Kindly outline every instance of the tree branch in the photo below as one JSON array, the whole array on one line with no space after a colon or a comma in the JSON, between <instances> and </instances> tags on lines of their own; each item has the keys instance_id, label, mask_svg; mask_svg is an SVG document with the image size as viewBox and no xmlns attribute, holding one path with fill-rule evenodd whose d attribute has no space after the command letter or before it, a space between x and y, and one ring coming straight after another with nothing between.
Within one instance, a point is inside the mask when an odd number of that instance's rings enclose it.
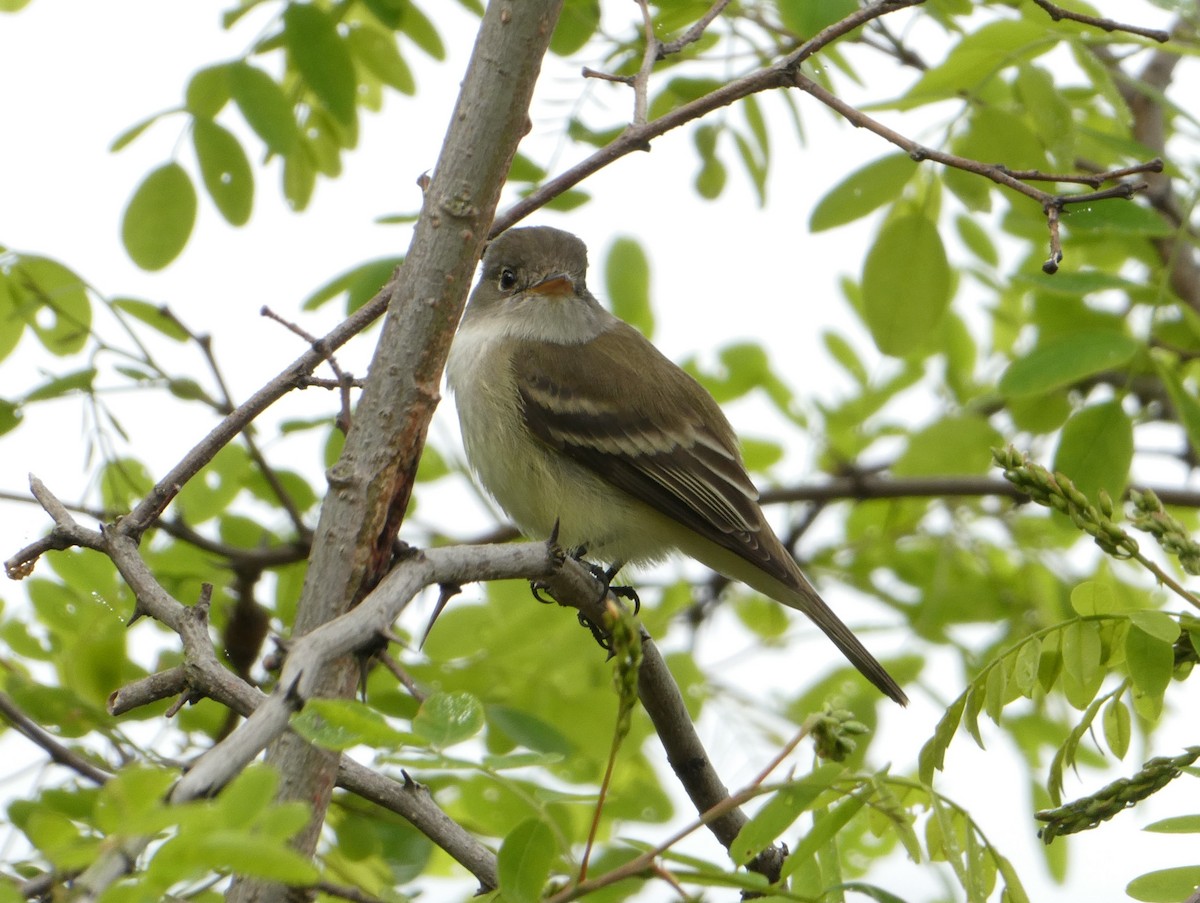
<instances>
[{"instance_id":1,"label":"tree branch","mask_svg":"<svg viewBox=\"0 0 1200 903\"><path fill-rule=\"evenodd\" d=\"M424 203L398 281L394 283L383 329L345 446L329 474L330 489L322 506L293 630L299 638L332 620L366 597L385 575L393 557L394 540L407 508L431 416L438 402L444 363L503 185L520 140L528 129L528 107L563 0L526 0L518 5L496 2L487 7L435 171L424 194ZM268 730L269 737L279 737L266 758L281 773L280 799L302 800L313 807L307 829L293 841L299 851L312 855L336 777L338 756L315 748L293 735ZM333 698L351 696L359 673L348 646L334 659L327 658L298 674L290 664L294 646L281 680L286 696L272 698L255 717L273 726L286 720L294 700L313 693ZM286 898L286 890L276 884L260 895L258 883L238 881L228 897L233 901ZM228 743L246 735L245 726L229 736ZM257 743L235 748L250 751Z\"/></svg>"},{"instance_id":2,"label":"tree branch","mask_svg":"<svg viewBox=\"0 0 1200 903\"><path fill-rule=\"evenodd\" d=\"M654 138L754 93L792 85L791 70L832 42L873 20L904 8L920 5L925 0L883 0L858 10L821 31L775 64L756 70L642 125L632 124L610 143L579 163L539 187L501 213L490 230L493 237L509 228L594 173L632 152L645 150Z\"/></svg>"},{"instance_id":3,"label":"tree branch","mask_svg":"<svg viewBox=\"0 0 1200 903\"><path fill-rule=\"evenodd\" d=\"M106 783L110 775L58 741L21 710L14 700L6 693L0 693L0 714L12 727L46 752L52 761L69 768L88 780L98 785Z\"/></svg>"},{"instance_id":4,"label":"tree branch","mask_svg":"<svg viewBox=\"0 0 1200 903\"><path fill-rule=\"evenodd\" d=\"M1169 32L1157 29L1150 29L1137 26L1119 23L1113 20L1068 10L1046 0L1032 0L1036 5L1044 10L1054 21L1069 20L1077 22L1101 29L1107 32L1121 31L1148 38L1157 42L1164 43L1171 39Z\"/></svg>"}]
</instances>

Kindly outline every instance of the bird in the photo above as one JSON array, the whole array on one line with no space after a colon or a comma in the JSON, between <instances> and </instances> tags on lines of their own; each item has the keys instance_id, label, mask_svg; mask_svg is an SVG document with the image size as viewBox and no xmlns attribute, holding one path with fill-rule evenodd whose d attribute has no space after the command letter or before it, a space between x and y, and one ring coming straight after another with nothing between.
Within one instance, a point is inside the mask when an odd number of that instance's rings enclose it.
<instances>
[{"instance_id":1,"label":"bird","mask_svg":"<svg viewBox=\"0 0 1200 903\"><path fill-rule=\"evenodd\" d=\"M809 617L872 684L901 705L908 703L904 691L822 599L768 523L743 462L735 432L712 395L633 327L604 308L586 286L587 247L576 235L550 226L508 229L490 242L446 362L447 383L455 399L467 461L481 484L527 537L543 539L555 533L562 547L586 549L587 556L610 564L609 576L622 566L654 563L677 551Z\"/></svg>"}]
</instances>

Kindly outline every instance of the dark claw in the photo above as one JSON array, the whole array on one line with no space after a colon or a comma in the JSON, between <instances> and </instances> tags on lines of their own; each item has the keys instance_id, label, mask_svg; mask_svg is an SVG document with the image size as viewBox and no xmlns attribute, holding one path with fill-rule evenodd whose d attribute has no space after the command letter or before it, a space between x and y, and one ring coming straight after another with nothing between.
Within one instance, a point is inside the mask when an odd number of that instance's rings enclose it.
<instances>
[{"instance_id":1,"label":"dark claw","mask_svg":"<svg viewBox=\"0 0 1200 903\"><path fill-rule=\"evenodd\" d=\"M531 593L537 602L544 604L555 604L556 600L542 594L547 588L538 581L531 581L530 584Z\"/></svg>"},{"instance_id":2,"label":"dark claw","mask_svg":"<svg viewBox=\"0 0 1200 903\"><path fill-rule=\"evenodd\" d=\"M616 597L625 599L631 602L633 606L633 612L635 616L640 613L640 599L634 587L626 585L624 586L610 586L608 588Z\"/></svg>"},{"instance_id":3,"label":"dark claw","mask_svg":"<svg viewBox=\"0 0 1200 903\"><path fill-rule=\"evenodd\" d=\"M633 604L635 616L640 613L640 599L634 588L628 585L613 586L611 582L624 564L618 563L605 569L595 564L587 564L591 572L604 586L604 593L601 597L611 591L618 598L628 600Z\"/></svg>"},{"instance_id":4,"label":"dark claw","mask_svg":"<svg viewBox=\"0 0 1200 903\"><path fill-rule=\"evenodd\" d=\"M608 653L606 660L613 658L615 654L612 647L612 643L611 634L594 623L581 612L577 615L579 623L590 631L597 644Z\"/></svg>"}]
</instances>

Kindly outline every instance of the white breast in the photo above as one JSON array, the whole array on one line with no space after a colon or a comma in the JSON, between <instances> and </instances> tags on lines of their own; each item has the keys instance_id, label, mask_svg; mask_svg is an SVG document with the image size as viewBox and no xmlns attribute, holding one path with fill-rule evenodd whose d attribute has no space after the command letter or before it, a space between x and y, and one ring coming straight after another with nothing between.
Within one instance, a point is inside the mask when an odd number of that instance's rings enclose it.
<instances>
[{"instance_id":1,"label":"white breast","mask_svg":"<svg viewBox=\"0 0 1200 903\"><path fill-rule=\"evenodd\" d=\"M565 548L586 546L592 560L633 562L660 559L671 547L663 532L664 518L575 462L547 447L530 433L524 423L506 336L497 337L492 324L473 322L469 317L457 333L447 361L447 378L455 400L468 461L480 482L529 539L547 539L558 520L560 544Z\"/></svg>"}]
</instances>

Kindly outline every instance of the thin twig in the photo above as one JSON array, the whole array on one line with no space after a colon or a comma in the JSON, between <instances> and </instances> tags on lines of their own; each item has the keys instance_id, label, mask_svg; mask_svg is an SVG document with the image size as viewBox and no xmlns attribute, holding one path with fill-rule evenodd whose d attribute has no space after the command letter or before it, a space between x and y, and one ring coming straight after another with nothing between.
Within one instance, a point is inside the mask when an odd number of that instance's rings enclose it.
<instances>
[{"instance_id":1,"label":"thin twig","mask_svg":"<svg viewBox=\"0 0 1200 903\"><path fill-rule=\"evenodd\" d=\"M349 431L351 420L351 401L349 389L359 382L343 371L331 349L327 349L321 340L313 336L298 325L282 317L265 305L260 310L261 315L275 321L306 341L314 351L324 354L327 363L335 375L341 398L341 410L336 425L344 433Z\"/></svg>"},{"instance_id":2,"label":"thin twig","mask_svg":"<svg viewBox=\"0 0 1200 903\"><path fill-rule=\"evenodd\" d=\"M631 125L610 143L579 163L539 187L496 217L489 234L493 238L591 175L630 153L645 150L653 139L685 124L755 93L791 85L790 70L839 38L876 19L901 9L919 5L925 0L883 0L860 9L823 30L779 61L734 80L703 96L642 125Z\"/></svg>"},{"instance_id":3,"label":"thin twig","mask_svg":"<svg viewBox=\"0 0 1200 903\"><path fill-rule=\"evenodd\" d=\"M1152 29L1131 25L1119 23L1113 20L1067 10L1046 0L1032 0L1036 5L1044 10L1054 21L1069 20L1099 28L1107 32L1121 31L1147 38L1163 44L1170 40L1170 32L1158 29Z\"/></svg>"},{"instance_id":4,"label":"thin twig","mask_svg":"<svg viewBox=\"0 0 1200 903\"><path fill-rule=\"evenodd\" d=\"M647 121L649 80L658 55L659 44L654 32L653 18L646 0L635 0L641 13L643 29L643 39L645 43L641 65L632 82L635 97L633 123L636 126L642 125Z\"/></svg>"},{"instance_id":5,"label":"thin twig","mask_svg":"<svg viewBox=\"0 0 1200 903\"><path fill-rule=\"evenodd\" d=\"M699 40L712 22L718 17L731 0L716 0L710 8L686 31L679 37L672 41L664 43L659 42L657 48L657 59L661 60L680 51L687 46Z\"/></svg>"},{"instance_id":6,"label":"thin twig","mask_svg":"<svg viewBox=\"0 0 1200 903\"><path fill-rule=\"evenodd\" d=\"M98 785L103 785L111 778L110 774L94 765L85 758L66 747L37 724L33 719L26 715L8 694L0 692L0 714L13 728L47 753L53 761L71 769L83 777Z\"/></svg>"}]
</instances>

